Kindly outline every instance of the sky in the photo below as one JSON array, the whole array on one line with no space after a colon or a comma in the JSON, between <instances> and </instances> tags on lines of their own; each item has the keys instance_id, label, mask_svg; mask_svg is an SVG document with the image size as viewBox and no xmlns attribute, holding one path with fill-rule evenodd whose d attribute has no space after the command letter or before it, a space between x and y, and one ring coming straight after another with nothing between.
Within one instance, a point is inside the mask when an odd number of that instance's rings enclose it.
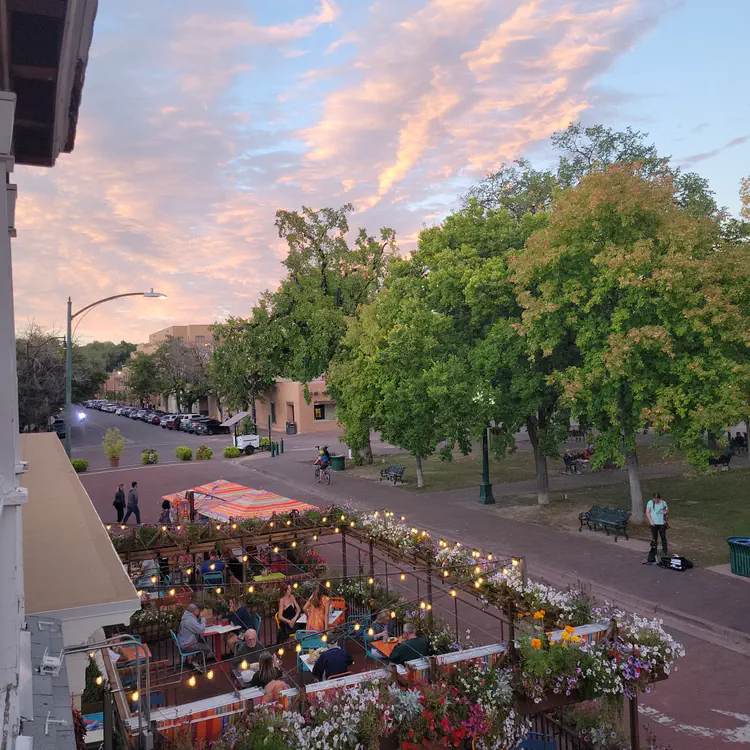
<instances>
[{"instance_id":1,"label":"sky","mask_svg":"<svg viewBox=\"0 0 750 750\"><path fill-rule=\"evenodd\" d=\"M78 326L79 340L145 341L150 333L170 325L208 323L233 315L248 316L257 297L280 281L285 248L274 228L275 210L355 204L352 229L394 227L402 253L414 248L419 232L457 207L461 195L484 174L524 155L540 166L553 165L548 137L573 121L641 130L681 167L708 177L720 203L737 214L739 180L750 172L750 99L742 91L750 0L492 0L158 0L100 0L74 150L50 169L18 167L17 237L13 244L17 329L31 323L62 331L69 294L75 310L110 294L154 289L168 295L166 300L130 298L96 307Z\"/></svg>"}]
</instances>

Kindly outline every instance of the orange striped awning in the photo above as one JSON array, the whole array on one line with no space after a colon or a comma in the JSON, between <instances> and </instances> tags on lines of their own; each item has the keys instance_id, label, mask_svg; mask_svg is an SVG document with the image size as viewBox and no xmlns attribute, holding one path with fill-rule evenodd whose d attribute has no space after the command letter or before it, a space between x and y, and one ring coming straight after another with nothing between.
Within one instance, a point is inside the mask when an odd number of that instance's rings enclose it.
<instances>
[{"instance_id":1,"label":"orange striped awning","mask_svg":"<svg viewBox=\"0 0 750 750\"><path fill-rule=\"evenodd\" d=\"M198 514L221 521L232 519L257 518L269 518L274 514L285 514L295 510L302 512L309 510L318 510L316 506L308 504L264 490L253 489L224 480L217 481L192 488L195 498L195 510ZM163 496L177 507L180 518L185 519L189 512L186 497L186 491Z\"/></svg>"}]
</instances>

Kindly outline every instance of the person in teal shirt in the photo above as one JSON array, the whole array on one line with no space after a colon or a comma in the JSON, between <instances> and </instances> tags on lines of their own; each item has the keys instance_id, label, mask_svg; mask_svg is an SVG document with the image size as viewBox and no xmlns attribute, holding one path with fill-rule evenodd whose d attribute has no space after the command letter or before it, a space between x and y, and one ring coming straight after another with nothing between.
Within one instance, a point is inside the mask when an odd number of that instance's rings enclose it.
<instances>
[{"instance_id":1,"label":"person in teal shirt","mask_svg":"<svg viewBox=\"0 0 750 750\"><path fill-rule=\"evenodd\" d=\"M668 548L666 536L666 531L668 527L668 506L661 496L658 492L653 495L652 499L648 501L646 508L646 515L651 528L653 549L656 550L658 543L658 539L660 536L664 555L668 555Z\"/></svg>"}]
</instances>

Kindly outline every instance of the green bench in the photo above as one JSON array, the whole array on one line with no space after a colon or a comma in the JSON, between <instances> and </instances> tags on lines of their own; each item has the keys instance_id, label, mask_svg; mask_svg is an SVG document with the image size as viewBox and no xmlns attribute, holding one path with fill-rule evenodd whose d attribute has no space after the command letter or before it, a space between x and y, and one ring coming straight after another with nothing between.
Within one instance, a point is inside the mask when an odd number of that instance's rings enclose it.
<instances>
[{"instance_id":1,"label":"green bench","mask_svg":"<svg viewBox=\"0 0 750 750\"><path fill-rule=\"evenodd\" d=\"M580 532L585 525L591 530L597 531L600 526L609 535L611 529L615 534L615 543L621 534L628 540L627 528L631 513L625 510L594 506L589 510L579 514Z\"/></svg>"},{"instance_id":2,"label":"green bench","mask_svg":"<svg viewBox=\"0 0 750 750\"><path fill-rule=\"evenodd\" d=\"M403 476L405 469L404 465L390 465L386 468L380 470L380 481L384 480L393 481L394 485L399 481L403 482Z\"/></svg>"}]
</instances>

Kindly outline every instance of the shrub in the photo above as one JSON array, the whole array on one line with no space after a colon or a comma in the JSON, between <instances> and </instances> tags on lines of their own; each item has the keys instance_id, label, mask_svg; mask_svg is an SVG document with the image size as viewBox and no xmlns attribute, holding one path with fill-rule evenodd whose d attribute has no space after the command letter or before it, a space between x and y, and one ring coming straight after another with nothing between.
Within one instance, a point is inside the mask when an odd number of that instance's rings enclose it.
<instances>
[{"instance_id":1,"label":"shrub","mask_svg":"<svg viewBox=\"0 0 750 750\"><path fill-rule=\"evenodd\" d=\"M175 455L179 460L184 461L190 461L193 457L193 453L191 448L187 446L178 446L175 450Z\"/></svg>"},{"instance_id":2,"label":"shrub","mask_svg":"<svg viewBox=\"0 0 750 750\"><path fill-rule=\"evenodd\" d=\"M106 433L102 443L105 455L109 459L116 458L120 458L125 448L125 440L118 428L109 428Z\"/></svg>"},{"instance_id":3,"label":"shrub","mask_svg":"<svg viewBox=\"0 0 750 750\"><path fill-rule=\"evenodd\" d=\"M97 703L103 699L104 691L103 685L96 685L96 678L102 675L94 657L89 657L85 673L85 686L81 697L82 703Z\"/></svg>"},{"instance_id":4,"label":"shrub","mask_svg":"<svg viewBox=\"0 0 750 750\"><path fill-rule=\"evenodd\" d=\"M71 463L76 473L83 473L87 471L88 467L88 461L85 459L72 459Z\"/></svg>"},{"instance_id":5,"label":"shrub","mask_svg":"<svg viewBox=\"0 0 750 750\"><path fill-rule=\"evenodd\" d=\"M234 446L228 446L224 448L223 453L224 458L230 459L240 457L241 453L240 449Z\"/></svg>"},{"instance_id":6,"label":"shrub","mask_svg":"<svg viewBox=\"0 0 750 750\"><path fill-rule=\"evenodd\" d=\"M211 448L205 445L200 445L196 452L196 460L208 460L212 458L213 452Z\"/></svg>"},{"instance_id":7,"label":"shrub","mask_svg":"<svg viewBox=\"0 0 750 750\"><path fill-rule=\"evenodd\" d=\"M158 454L154 449L148 448L143 450L141 456L141 460L143 465L152 464L158 464Z\"/></svg>"},{"instance_id":8,"label":"shrub","mask_svg":"<svg viewBox=\"0 0 750 750\"><path fill-rule=\"evenodd\" d=\"M260 438L260 450L270 450L271 444L271 439L269 438Z\"/></svg>"}]
</instances>

